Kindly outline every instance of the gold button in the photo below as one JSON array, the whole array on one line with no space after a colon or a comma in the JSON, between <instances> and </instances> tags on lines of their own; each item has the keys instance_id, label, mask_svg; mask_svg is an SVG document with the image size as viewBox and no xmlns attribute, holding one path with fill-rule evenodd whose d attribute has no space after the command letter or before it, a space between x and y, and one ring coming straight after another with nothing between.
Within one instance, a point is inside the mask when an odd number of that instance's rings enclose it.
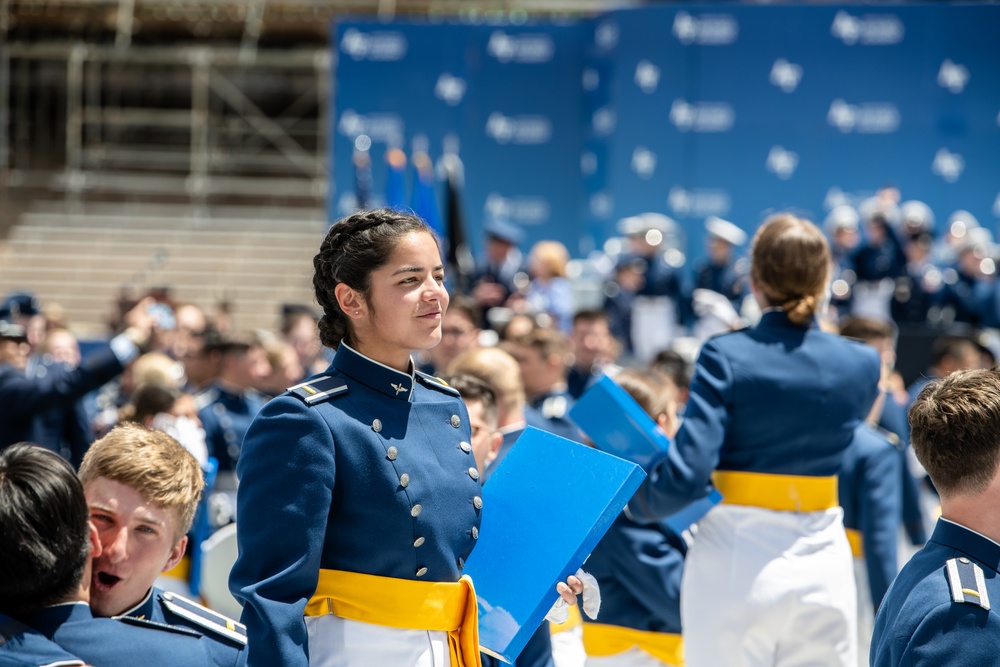
<instances>
[{"instance_id":1,"label":"gold button","mask_svg":"<svg viewBox=\"0 0 1000 667\"><path fill-rule=\"evenodd\" d=\"M474 467L470 467L468 471L468 473L473 480L478 480L480 475L479 474L478 470Z\"/></svg>"},{"instance_id":2,"label":"gold button","mask_svg":"<svg viewBox=\"0 0 1000 667\"><path fill-rule=\"evenodd\" d=\"M377 418L373 420L371 428L375 433L379 433L382 429L382 422Z\"/></svg>"},{"instance_id":3,"label":"gold button","mask_svg":"<svg viewBox=\"0 0 1000 667\"><path fill-rule=\"evenodd\" d=\"M416 575L418 577L423 577L427 572L428 571L426 567L421 567L421 568L417 570Z\"/></svg>"},{"instance_id":4,"label":"gold button","mask_svg":"<svg viewBox=\"0 0 1000 667\"><path fill-rule=\"evenodd\" d=\"M387 451L387 456L390 461L394 461L397 457L398 453L398 449L394 446L390 446Z\"/></svg>"},{"instance_id":5,"label":"gold button","mask_svg":"<svg viewBox=\"0 0 1000 667\"><path fill-rule=\"evenodd\" d=\"M470 443L464 441L460 443L460 447L464 452L468 453L472 451L472 448Z\"/></svg>"},{"instance_id":6,"label":"gold button","mask_svg":"<svg viewBox=\"0 0 1000 667\"><path fill-rule=\"evenodd\" d=\"M410 480L410 476L405 473L400 476L400 485L404 488L408 487Z\"/></svg>"},{"instance_id":7,"label":"gold button","mask_svg":"<svg viewBox=\"0 0 1000 667\"><path fill-rule=\"evenodd\" d=\"M461 418L457 415L451 415L450 422L451 426L457 429L461 426Z\"/></svg>"},{"instance_id":8,"label":"gold button","mask_svg":"<svg viewBox=\"0 0 1000 667\"><path fill-rule=\"evenodd\" d=\"M479 530L477 526L473 526L471 530L471 534L473 539L478 539L479 534Z\"/></svg>"},{"instance_id":9,"label":"gold button","mask_svg":"<svg viewBox=\"0 0 1000 667\"><path fill-rule=\"evenodd\" d=\"M411 509L411 516L415 518L415 517L419 516L422 510L422 506L419 504L415 504Z\"/></svg>"},{"instance_id":10,"label":"gold button","mask_svg":"<svg viewBox=\"0 0 1000 667\"><path fill-rule=\"evenodd\" d=\"M419 537L414 541L413 545L415 548L418 547L422 546L425 542L425 538L423 537Z\"/></svg>"},{"instance_id":11,"label":"gold button","mask_svg":"<svg viewBox=\"0 0 1000 667\"><path fill-rule=\"evenodd\" d=\"M482 509L483 503L483 501L481 497L477 496L473 498L473 504L474 506L477 510Z\"/></svg>"}]
</instances>

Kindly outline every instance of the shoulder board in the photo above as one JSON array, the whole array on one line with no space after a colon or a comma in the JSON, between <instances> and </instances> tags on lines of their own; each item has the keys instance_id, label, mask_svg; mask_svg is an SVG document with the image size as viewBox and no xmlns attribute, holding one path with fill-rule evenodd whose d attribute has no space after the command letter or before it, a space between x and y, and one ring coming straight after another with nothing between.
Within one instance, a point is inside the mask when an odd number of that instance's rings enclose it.
<instances>
[{"instance_id":1,"label":"shoulder board","mask_svg":"<svg viewBox=\"0 0 1000 667\"><path fill-rule=\"evenodd\" d=\"M415 377L423 383L426 386L440 391L444 393L458 397L460 397L460 393L456 390L448 385L445 381L437 377L419 371L415 371Z\"/></svg>"},{"instance_id":2,"label":"shoulder board","mask_svg":"<svg viewBox=\"0 0 1000 667\"><path fill-rule=\"evenodd\" d=\"M247 641L246 626L221 614L181 596L167 592L160 593L160 599L165 609L202 629L224 637L241 645L246 645Z\"/></svg>"},{"instance_id":3,"label":"shoulder board","mask_svg":"<svg viewBox=\"0 0 1000 667\"><path fill-rule=\"evenodd\" d=\"M540 407L541 412L544 417L548 419L561 419L566 416L568 405L567 399L562 395L556 395L545 398Z\"/></svg>"},{"instance_id":4,"label":"shoulder board","mask_svg":"<svg viewBox=\"0 0 1000 667\"><path fill-rule=\"evenodd\" d=\"M310 406L315 405L347 392L348 388L347 382L343 379L330 376L322 376L286 389L289 393L297 397Z\"/></svg>"},{"instance_id":5,"label":"shoulder board","mask_svg":"<svg viewBox=\"0 0 1000 667\"><path fill-rule=\"evenodd\" d=\"M898 435L881 427L876 425L872 430L879 436L885 440L896 449L899 450L903 449L903 443Z\"/></svg>"},{"instance_id":6,"label":"shoulder board","mask_svg":"<svg viewBox=\"0 0 1000 667\"><path fill-rule=\"evenodd\" d=\"M975 604L986 610L991 608L982 568L965 557L951 558L946 563L946 571L953 602L958 603L968 603Z\"/></svg>"},{"instance_id":7,"label":"shoulder board","mask_svg":"<svg viewBox=\"0 0 1000 667\"><path fill-rule=\"evenodd\" d=\"M146 628L171 632L197 638L203 637L202 634L192 629L182 626L172 625L151 620L128 616L116 616L114 620L137 626Z\"/></svg>"},{"instance_id":8,"label":"shoulder board","mask_svg":"<svg viewBox=\"0 0 1000 667\"><path fill-rule=\"evenodd\" d=\"M208 406L217 400L219 395L217 390L213 388L208 388L195 396L195 404L197 409L200 410Z\"/></svg>"}]
</instances>

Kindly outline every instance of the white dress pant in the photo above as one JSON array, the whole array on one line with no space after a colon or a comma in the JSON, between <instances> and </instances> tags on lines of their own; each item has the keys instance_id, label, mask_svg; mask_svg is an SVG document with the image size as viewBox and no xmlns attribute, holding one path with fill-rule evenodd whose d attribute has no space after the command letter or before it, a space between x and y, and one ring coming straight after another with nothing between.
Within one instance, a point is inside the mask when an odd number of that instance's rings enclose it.
<instances>
[{"instance_id":1,"label":"white dress pant","mask_svg":"<svg viewBox=\"0 0 1000 667\"><path fill-rule=\"evenodd\" d=\"M341 618L332 614L305 618L309 640L309 667L451 667L447 633L442 631L410 630L382 626Z\"/></svg>"},{"instance_id":2,"label":"white dress pant","mask_svg":"<svg viewBox=\"0 0 1000 667\"><path fill-rule=\"evenodd\" d=\"M573 628L552 634L551 639L553 663L555 667L584 667L587 659L582 640L582 624Z\"/></svg>"},{"instance_id":3,"label":"white dress pant","mask_svg":"<svg viewBox=\"0 0 1000 667\"><path fill-rule=\"evenodd\" d=\"M644 651L636 647L630 649L621 653L609 656L603 656L597 657L587 656L586 667L677 667L663 662Z\"/></svg>"},{"instance_id":4,"label":"white dress pant","mask_svg":"<svg viewBox=\"0 0 1000 667\"><path fill-rule=\"evenodd\" d=\"M698 531L686 558L681 600L686 667L854 667L857 663L857 608L852 555L843 527L841 508L805 513L773 511L754 507L719 504L698 523Z\"/></svg>"}]
</instances>

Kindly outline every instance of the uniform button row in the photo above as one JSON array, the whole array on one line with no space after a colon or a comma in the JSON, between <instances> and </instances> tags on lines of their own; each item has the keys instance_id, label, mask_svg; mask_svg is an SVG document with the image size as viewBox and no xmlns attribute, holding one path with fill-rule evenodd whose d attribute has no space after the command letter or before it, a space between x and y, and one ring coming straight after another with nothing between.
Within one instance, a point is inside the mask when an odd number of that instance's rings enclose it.
<instances>
[{"instance_id":1,"label":"uniform button row","mask_svg":"<svg viewBox=\"0 0 1000 667\"><path fill-rule=\"evenodd\" d=\"M483 499L479 496L475 496L477 497L474 497L472 503L473 501L474 508L478 510L482 509L483 503Z\"/></svg>"},{"instance_id":2,"label":"uniform button row","mask_svg":"<svg viewBox=\"0 0 1000 667\"><path fill-rule=\"evenodd\" d=\"M462 441L459 446L464 452L469 453L472 451L472 447L470 443L468 442Z\"/></svg>"},{"instance_id":3,"label":"uniform button row","mask_svg":"<svg viewBox=\"0 0 1000 667\"><path fill-rule=\"evenodd\" d=\"M474 480L478 480L480 476L477 468L473 467L469 467L468 472L469 476Z\"/></svg>"}]
</instances>

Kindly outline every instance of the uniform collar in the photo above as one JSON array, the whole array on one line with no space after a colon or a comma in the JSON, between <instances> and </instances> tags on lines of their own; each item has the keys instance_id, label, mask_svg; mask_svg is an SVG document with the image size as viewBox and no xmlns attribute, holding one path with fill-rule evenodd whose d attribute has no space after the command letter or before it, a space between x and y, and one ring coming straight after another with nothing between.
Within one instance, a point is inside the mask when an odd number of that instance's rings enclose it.
<instances>
[{"instance_id":1,"label":"uniform collar","mask_svg":"<svg viewBox=\"0 0 1000 667\"><path fill-rule=\"evenodd\" d=\"M148 620L153 619L153 598L154 588L151 587L144 598L138 604L116 616L126 616Z\"/></svg>"},{"instance_id":2,"label":"uniform collar","mask_svg":"<svg viewBox=\"0 0 1000 667\"><path fill-rule=\"evenodd\" d=\"M760 319L758 326L762 327L806 329L816 326L815 318L811 318L804 323L800 324L793 323L788 317L784 309L778 308L769 308L764 311Z\"/></svg>"},{"instance_id":3,"label":"uniform collar","mask_svg":"<svg viewBox=\"0 0 1000 667\"><path fill-rule=\"evenodd\" d=\"M78 601L58 604L44 608L26 616L24 622L28 625L51 637L52 633L65 623L74 622L88 621L94 618L89 605L84 602Z\"/></svg>"},{"instance_id":4,"label":"uniform collar","mask_svg":"<svg viewBox=\"0 0 1000 667\"><path fill-rule=\"evenodd\" d=\"M995 571L1000 571L1000 544L971 529L941 517L937 523L931 537L932 541L968 554L971 558L987 566Z\"/></svg>"},{"instance_id":5,"label":"uniform collar","mask_svg":"<svg viewBox=\"0 0 1000 667\"><path fill-rule=\"evenodd\" d=\"M406 401L410 401L415 381L413 371L414 365L411 357L410 364L410 373L404 373L389 367L366 356L354 350L343 341L338 346L332 365L346 376L392 398Z\"/></svg>"}]
</instances>

